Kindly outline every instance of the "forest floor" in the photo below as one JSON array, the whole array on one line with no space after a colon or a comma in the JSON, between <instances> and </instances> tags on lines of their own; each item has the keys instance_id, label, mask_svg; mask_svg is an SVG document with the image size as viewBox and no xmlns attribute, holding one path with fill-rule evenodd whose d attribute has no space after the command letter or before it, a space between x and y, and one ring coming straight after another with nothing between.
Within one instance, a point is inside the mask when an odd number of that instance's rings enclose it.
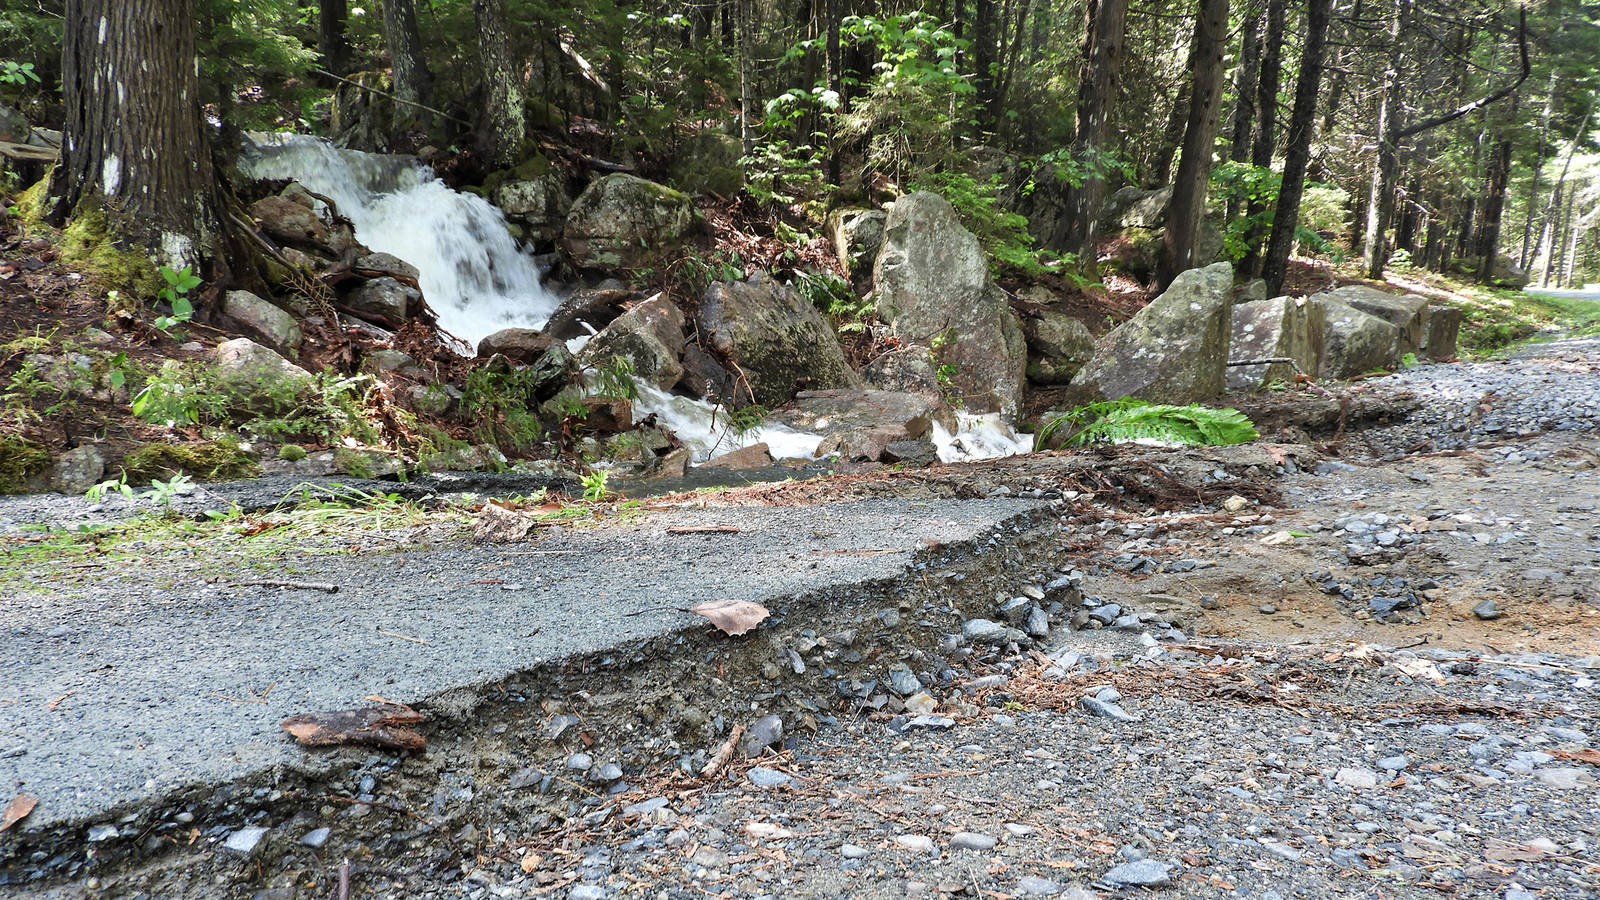
<instances>
[{"instance_id":1,"label":"forest floor","mask_svg":"<svg viewBox=\"0 0 1600 900\"><path fill-rule=\"evenodd\" d=\"M8 566L4 704L26 705L31 727L7 734L0 758L10 780L61 794L0 840L5 882L36 897L334 897L344 868L354 897L1090 897L1154 891L1169 897L1581 897L1600 893L1600 340L1542 342L1480 362L1428 365L1350 386L1346 430L1291 441L1296 425L1242 447L1184 451L1126 447L718 491L591 507L537 506L527 541L476 547L463 541L473 504L327 503L213 521L128 519L99 533L38 531L69 508L22 497L6 504ZM515 601L547 591L540 572L588 545L642 549L594 570L609 581L643 565L669 608L718 593L762 599L776 614L752 636L729 641L647 596L575 595L548 637L507 633ZM298 762L273 720L374 692L427 712L425 752L314 751ZM180 788L92 775L183 748L185 734L226 768L266 760L265 775L205 774ZM786 724L708 777L696 777L734 723L763 732L766 713ZM789 562L750 556L753 524L777 515L798 544ZM493 653L527 653L549 640L555 661L510 678L492 670ZM1035 639L974 624L1036 607L1053 626ZM84 776L50 784L48 755L68 750ZM342 585L340 594L242 583L240 577ZM602 622L637 605L648 617L622 625L608 651ZM136 674L153 664L167 687L138 694ZM458 673L428 655L468 644ZM178 650L210 662L180 670L163 664ZM466 581L444 588L406 570ZM293 686L320 671L321 692ZM240 641L262 631L268 652Z\"/></svg>"}]
</instances>

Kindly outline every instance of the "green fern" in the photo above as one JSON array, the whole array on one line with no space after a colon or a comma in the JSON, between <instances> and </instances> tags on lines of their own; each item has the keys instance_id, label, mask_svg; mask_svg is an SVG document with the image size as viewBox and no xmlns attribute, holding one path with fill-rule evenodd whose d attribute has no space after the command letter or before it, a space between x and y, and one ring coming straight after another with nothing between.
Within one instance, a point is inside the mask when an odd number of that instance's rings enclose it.
<instances>
[{"instance_id":1,"label":"green fern","mask_svg":"<svg viewBox=\"0 0 1600 900\"><path fill-rule=\"evenodd\" d=\"M1258 438L1258 431L1246 416L1234 409L1218 409L1196 405L1178 406L1166 404L1154 404L1131 398L1090 404L1052 418L1035 434L1035 450L1044 449L1063 428L1071 429L1069 437L1062 444L1066 446L1081 446L1093 443L1123 443L1141 440L1188 446L1224 445L1243 443Z\"/></svg>"}]
</instances>

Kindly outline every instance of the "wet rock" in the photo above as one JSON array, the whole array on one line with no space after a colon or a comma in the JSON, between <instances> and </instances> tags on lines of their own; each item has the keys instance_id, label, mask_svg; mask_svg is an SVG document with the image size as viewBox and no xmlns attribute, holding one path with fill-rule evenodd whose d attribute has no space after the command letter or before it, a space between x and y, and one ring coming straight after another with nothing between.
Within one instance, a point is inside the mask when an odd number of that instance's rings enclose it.
<instances>
[{"instance_id":1,"label":"wet rock","mask_svg":"<svg viewBox=\"0 0 1600 900\"><path fill-rule=\"evenodd\" d=\"M387 275L402 279L408 279L414 282L420 277L420 272L416 267L391 254L382 252L370 252L357 257L352 264L352 268L360 271L373 273L378 276Z\"/></svg>"},{"instance_id":2,"label":"wet rock","mask_svg":"<svg viewBox=\"0 0 1600 900\"><path fill-rule=\"evenodd\" d=\"M617 283L616 287L581 288L564 298L545 323L543 330L556 339L567 340L595 333L606 327L625 311L625 304L641 296Z\"/></svg>"},{"instance_id":3,"label":"wet rock","mask_svg":"<svg viewBox=\"0 0 1600 900\"><path fill-rule=\"evenodd\" d=\"M541 330L525 328L506 328L482 338L477 347L477 356L486 358L498 353L515 362L525 364L532 363L548 351L555 341L553 337Z\"/></svg>"},{"instance_id":4,"label":"wet rock","mask_svg":"<svg viewBox=\"0 0 1600 900\"><path fill-rule=\"evenodd\" d=\"M1027 351L1021 329L1003 293L989 279L988 261L975 236L964 228L950 203L934 193L918 192L899 198L886 218L884 240L874 267L878 315L903 340L919 343L939 341L936 354L941 364L953 367L950 381L968 409L977 412L1000 411L1010 417L1020 412Z\"/></svg>"},{"instance_id":5,"label":"wet rock","mask_svg":"<svg viewBox=\"0 0 1600 900\"><path fill-rule=\"evenodd\" d=\"M250 215L260 223L263 231L275 240L301 248L333 255L328 227L312 209L293 198L280 195L263 198L250 206Z\"/></svg>"},{"instance_id":6,"label":"wet rock","mask_svg":"<svg viewBox=\"0 0 1600 900\"><path fill-rule=\"evenodd\" d=\"M740 751L746 757L754 758L763 755L768 749L777 747L783 741L784 729L782 718L774 714L758 718L750 724L740 744Z\"/></svg>"},{"instance_id":7,"label":"wet rock","mask_svg":"<svg viewBox=\"0 0 1600 900\"><path fill-rule=\"evenodd\" d=\"M1327 294L1317 294L1310 299L1322 307L1325 321L1325 334L1322 357L1318 372L1323 377L1345 379L1377 369L1391 369L1399 362L1401 333L1399 329L1389 322L1350 306Z\"/></svg>"},{"instance_id":8,"label":"wet rock","mask_svg":"<svg viewBox=\"0 0 1600 900\"><path fill-rule=\"evenodd\" d=\"M955 423L952 413L937 399L926 395L875 390L852 390L801 391L792 401L768 416L767 421L796 430L831 436L887 428L892 429L892 440L920 439L929 436L934 421L939 421L952 431Z\"/></svg>"},{"instance_id":9,"label":"wet rock","mask_svg":"<svg viewBox=\"0 0 1600 900\"><path fill-rule=\"evenodd\" d=\"M675 246L697 224L691 197L681 192L625 173L614 173L594 181L573 203L562 230L562 246L578 268L611 268L634 267L648 263L652 248Z\"/></svg>"},{"instance_id":10,"label":"wet rock","mask_svg":"<svg viewBox=\"0 0 1600 900\"><path fill-rule=\"evenodd\" d=\"M1028 364L1027 374L1030 381L1040 384L1068 384L1076 374L1093 356L1096 344L1094 336L1080 320L1054 310L1046 309L1033 316L1025 317L1022 322L1026 343L1034 353Z\"/></svg>"},{"instance_id":11,"label":"wet rock","mask_svg":"<svg viewBox=\"0 0 1600 900\"><path fill-rule=\"evenodd\" d=\"M578 359L585 366L601 365L608 357L623 356L630 360L635 376L651 382L664 390L669 390L682 378L683 370L680 359L685 350L684 317L680 309L663 295L658 294L614 320L585 345Z\"/></svg>"},{"instance_id":12,"label":"wet rock","mask_svg":"<svg viewBox=\"0 0 1600 900\"><path fill-rule=\"evenodd\" d=\"M1292 358L1302 373L1313 376L1318 370L1325 328L1325 308L1306 299L1283 296L1275 298L1237 304L1232 313L1229 358L1234 361L1269 358ZM1232 391L1256 390L1273 381L1292 383L1295 369L1287 364L1278 363L1269 365L1231 366L1227 373L1227 388Z\"/></svg>"},{"instance_id":13,"label":"wet rock","mask_svg":"<svg viewBox=\"0 0 1600 900\"><path fill-rule=\"evenodd\" d=\"M236 290L225 293L221 310L224 315L235 322L251 336L281 352L297 354L302 342L302 333L297 321L292 315L249 291Z\"/></svg>"},{"instance_id":14,"label":"wet rock","mask_svg":"<svg viewBox=\"0 0 1600 900\"><path fill-rule=\"evenodd\" d=\"M686 345L682 361L684 374L680 382L680 389L731 409L742 409L755 403L747 382L734 376L713 356L696 343L691 342Z\"/></svg>"},{"instance_id":15,"label":"wet rock","mask_svg":"<svg viewBox=\"0 0 1600 900\"><path fill-rule=\"evenodd\" d=\"M74 496L83 494L102 480L105 469L105 459L100 450L92 445L81 445L58 456L52 464L50 479L51 489L60 493Z\"/></svg>"},{"instance_id":16,"label":"wet rock","mask_svg":"<svg viewBox=\"0 0 1600 900\"><path fill-rule=\"evenodd\" d=\"M358 316L391 327L398 327L420 312L422 299L420 291L394 278L386 276L364 282L341 299L341 306Z\"/></svg>"},{"instance_id":17,"label":"wet rock","mask_svg":"<svg viewBox=\"0 0 1600 900\"><path fill-rule=\"evenodd\" d=\"M1230 331L1232 267L1227 263L1221 263L1180 273L1164 293L1128 321L1101 338L1094 355L1073 380L1073 387L1098 400L1132 396L1153 402L1184 404L1216 397L1223 392Z\"/></svg>"},{"instance_id":18,"label":"wet rock","mask_svg":"<svg viewBox=\"0 0 1600 900\"><path fill-rule=\"evenodd\" d=\"M701 464L700 468L712 469L719 468L734 470L749 470L765 468L775 463L768 444L761 442L743 448L719 455Z\"/></svg>"},{"instance_id":19,"label":"wet rock","mask_svg":"<svg viewBox=\"0 0 1600 900\"><path fill-rule=\"evenodd\" d=\"M936 445L927 440L896 440L885 444L879 457L880 461L887 463L897 463L910 468L932 465L939 461Z\"/></svg>"},{"instance_id":20,"label":"wet rock","mask_svg":"<svg viewBox=\"0 0 1600 900\"><path fill-rule=\"evenodd\" d=\"M743 375L757 404L773 408L790 400L798 391L856 387L861 382L845 360L838 338L814 306L794 290L759 273L744 281L714 283L707 288L696 316L702 342L712 352L735 365Z\"/></svg>"},{"instance_id":21,"label":"wet rock","mask_svg":"<svg viewBox=\"0 0 1600 900\"><path fill-rule=\"evenodd\" d=\"M1109 883L1118 886L1160 887L1170 883L1171 864L1150 859L1141 859L1118 865L1106 873L1104 880Z\"/></svg>"},{"instance_id":22,"label":"wet rock","mask_svg":"<svg viewBox=\"0 0 1600 900\"><path fill-rule=\"evenodd\" d=\"M878 253L881 247L887 215L880 210L850 208L836 210L829 214L825 231L833 243L838 257L853 281L863 281L870 276Z\"/></svg>"}]
</instances>

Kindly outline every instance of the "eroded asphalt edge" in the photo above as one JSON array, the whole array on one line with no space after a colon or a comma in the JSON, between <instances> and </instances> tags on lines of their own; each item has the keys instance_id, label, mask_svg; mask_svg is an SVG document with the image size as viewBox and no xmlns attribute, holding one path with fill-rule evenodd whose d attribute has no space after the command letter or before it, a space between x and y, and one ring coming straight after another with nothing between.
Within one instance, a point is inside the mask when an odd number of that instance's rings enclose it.
<instances>
[{"instance_id":1,"label":"eroded asphalt edge","mask_svg":"<svg viewBox=\"0 0 1600 900\"><path fill-rule=\"evenodd\" d=\"M629 716L637 696L664 685L694 697L704 716L702 735L684 735L688 742L710 747L726 724L750 718L750 709L799 714L822 706L806 695L831 696L832 680L821 672L795 673L792 686L771 690L752 671L773 658L760 649L787 646L801 630L816 633L854 628L881 633L870 659L860 667L881 671L892 659L877 651L913 655L934 650L939 631L959 630L961 616L955 602L987 603L1017 567L1051 555L1048 505L1019 500L844 504L804 508L809 522L821 511L849 508L908 508L946 529L940 538L905 530L897 553L881 554L887 547L828 548L827 554L863 562L802 592L783 592L755 597L773 608L775 616L748 640L730 640L673 611L639 617L644 631L430 692L424 699L393 691L391 699L412 700L433 719L427 753L393 761L390 798L405 795L408 781L418 808L428 808L439 773L486 758L536 757L555 749L536 732L546 715L536 710L532 724L521 709L530 699L575 696L630 697L619 712ZM242 827L284 821L347 773L374 760L366 750L305 753L291 747L285 756L241 764L243 772L174 786L130 802L100 791L99 800L54 817L46 807L0 840L0 884L46 884L93 873L113 873L161 857L200 833L199 849L209 850ZM417 820L395 810L411 808L392 799L368 820L376 841L396 834L414 840ZM784 510L720 509L652 519L654 529L675 522L733 521ZM918 606L948 610L939 622L902 620L881 610ZM269 845L253 849L254 865L289 849ZM952 515L968 519L952 536ZM701 665L683 665L689 655L702 656ZM443 811L445 821L467 814L463 811ZM430 834L444 823L436 821L422 830ZM0 762L18 769L17 758Z\"/></svg>"}]
</instances>

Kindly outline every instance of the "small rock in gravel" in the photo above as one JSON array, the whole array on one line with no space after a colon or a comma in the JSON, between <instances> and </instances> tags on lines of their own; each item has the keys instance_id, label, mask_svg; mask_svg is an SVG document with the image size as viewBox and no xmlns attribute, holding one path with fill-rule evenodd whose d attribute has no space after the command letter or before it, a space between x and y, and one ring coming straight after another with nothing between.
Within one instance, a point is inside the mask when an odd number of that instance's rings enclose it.
<instances>
[{"instance_id":1,"label":"small rock in gravel","mask_svg":"<svg viewBox=\"0 0 1600 900\"><path fill-rule=\"evenodd\" d=\"M746 773L749 780L758 787L767 788L790 784L793 780L792 776L777 770L764 767L756 767L751 769Z\"/></svg>"},{"instance_id":2,"label":"small rock in gravel","mask_svg":"<svg viewBox=\"0 0 1600 900\"><path fill-rule=\"evenodd\" d=\"M951 728L956 724L954 720L946 717L927 715L920 715L906 721L905 728L926 728L938 730L943 730Z\"/></svg>"},{"instance_id":3,"label":"small rock in gravel","mask_svg":"<svg viewBox=\"0 0 1600 900\"><path fill-rule=\"evenodd\" d=\"M1584 769L1574 768L1554 768L1538 771L1537 776L1540 782L1548 786L1560 789L1574 789L1580 787L1580 780L1585 773Z\"/></svg>"},{"instance_id":4,"label":"small rock in gravel","mask_svg":"<svg viewBox=\"0 0 1600 900\"><path fill-rule=\"evenodd\" d=\"M249 854L257 848L269 830L266 826L247 826L231 833L224 843L224 847L231 851L242 854Z\"/></svg>"},{"instance_id":5,"label":"small rock in gravel","mask_svg":"<svg viewBox=\"0 0 1600 900\"><path fill-rule=\"evenodd\" d=\"M607 893L603 887L597 885L581 884L573 887L568 895L569 900L605 900Z\"/></svg>"},{"instance_id":6,"label":"small rock in gravel","mask_svg":"<svg viewBox=\"0 0 1600 900\"><path fill-rule=\"evenodd\" d=\"M844 858L854 860L859 859L863 859L871 855L871 851L866 848L851 844L843 844L840 849L840 853Z\"/></svg>"},{"instance_id":7,"label":"small rock in gravel","mask_svg":"<svg viewBox=\"0 0 1600 900\"><path fill-rule=\"evenodd\" d=\"M313 848L320 848L325 845L331 834L331 829L327 827L319 827L305 834L301 839L300 843L305 846Z\"/></svg>"},{"instance_id":8,"label":"small rock in gravel","mask_svg":"<svg viewBox=\"0 0 1600 900\"><path fill-rule=\"evenodd\" d=\"M931 853L934 847L933 839L925 835L915 834L904 834L894 836L895 843L903 848L922 853Z\"/></svg>"},{"instance_id":9,"label":"small rock in gravel","mask_svg":"<svg viewBox=\"0 0 1600 900\"><path fill-rule=\"evenodd\" d=\"M1378 775L1371 770L1359 768L1340 768L1333 779L1338 783L1354 789L1371 789L1376 787L1378 782Z\"/></svg>"},{"instance_id":10,"label":"small rock in gravel","mask_svg":"<svg viewBox=\"0 0 1600 900\"><path fill-rule=\"evenodd\" d=\"M1139 722L1140 718L1129 713L1116 704L1107 702L1091 696L1087 696L1079 699L1079 706L1096 716L1123 722Z\"/></svg>"},{"instance_id":11,"label":"small rock in gravel","mask_svg":"<svg viewBox=\"0 0 1600 900\"><path fill-rule=\"evenodd\" d=\"M1061 885L1051 880L1035 876L1025 876L1017 882L1017 890L1023 894L1037 896L1049 896L1058 893L1061 889Z\"/></svg>"},{"instance_id":12,"label":"small rock in gravel","mask_svg":"<svg viewBox=\"0 0 1600 900\"><path fill-rule=\"evenodd\" d=\"M622 811L624 815L635 816L646 816L663 809L668 805L668 797L655 797L624 807Z\"/></svg>"},{"instance_id":13,"label":"small rock in gravel","mask_svg":"<svg viewBox=\"0 0 1600 900\"><path fill-rule=\"evenodd\" d=\"M702 845L693 854L690 861L707 869L725 869L729 864L730 858L728 854L712 847Z\"/></svg>"},{"instance_id":14,"label":"small rock in gravel","mask_svg":"<svg viewBox=\"0 0 1600 900\"><path fill-rule=\"evenodd\" d=\"M1122 608L1117 604L1106 604L1088 611L1089 618L1103 625L1109 625L1122 614Z\"/></svg>"},{"instance_id":15,"label":"small rock in gravel","mask_svg":"<svg viewBox=\"0 0 1600 900\"><path fill-rule=\"evenodd\" d=\"M115 838L119 836L119 830L116 825L106 824L91 826L88 830L87 837L87 841L91 843L97 843Z\"/></svg>"},{"instance_id":16,"label":"small rock in gravel","mask_svg":"<svg viewBox=\"0 0 1600 900\"><path fill-rule=\"evenodd\" d=\"M1489 621L1500 618L1502 614L1493 599L1486 599L1474 607L1472 611L1474 615L1480 620Z\"/></svg>"},{"instance_id":17,"label":"small rock in gravel","mask_svg":"<svg viewBox=\"0 0 1600 900\"><path fill-rule=\"evenodd\" d=\"M593 767L594 763L592 758L588 753L575 753L568 757L566 764L568 769L579 771L586 771Z\"/></svg>"},{"instance_id":18,"label":"small rock in gravel","mask_svg":"<svg viewBox=\"0 0 1600 900\"><path fill-rule=\"evenodd\" d=\"M906 665L901 664L896 666L889 671L889 684L892 690L901 697L907 697L923 691L923 684Z\"/></svg>"},{"instance_id":19,"label":"small rock in gravel","mask_svg":"<svg viewBox=\"0 0 1600 900\"><path fill-rule=\"evenodd\" d=\"M606 763L598 768L595 774L595 779L602 783L610 783L621 779L625 776L623 770L615 763Z\"/></svg>"},{"instance_id":20,"label":"small rock in gravel","mask_svg":"<svg viewBox=\"0 0 1600 900\"><path fill-rule=\"evenodd\" d=\"M1104 880L1117 886L1130 885L1152 887L1158 887L1168 884L1170 880L1170 864L1150 859L1144 859L1120 864L1105 874Z\"/></svg>"},{"instance_id":21,"label":"small rock in gravel","mask_svg":"<svg viewBox=\"0 0 1600 900\"><path fill-rule=\"evenodd\" d=\"M1259 612L1264 615L1273 615L1277 613L1277 607L1271 604L1263 604L1258 607Z\"/></svg>"},{"instance_id":22,"label":"small rock in gravel","mask_svg":"<svg viewBox=\"0 0 1600 900\"><path fill-rule=\"evenodd\" d=\"M1410 761L1405 755L1396 755L1377 760L1376 764L1380 769L1396 771L1402 771L1410 767Z\"/></svg>"},{"instance_id":23,"label":"small rock in gravel","mask_svg":"<svg viewBox=\"0 0 1600 900\"><path fill-rule=\"evenodd\" d=\"M1003 826L1009 834L1015 837L1025 837L1034 834L1035 829L1029 825L1018 823L1007 823Z\"/></svg>"},{"instance_id":24,"label":"small rock in gravel","mask_svg":"<svg viewBox=\"0 0 1600 900\"><path fill-rule=\"evenodd\" d=\"M923 716L930 715L936 708L936 702L933 697L925 692L920 692L906 698L905 703L906 711L915 716Z\"/></svg>"},{"instance_id":25,"label":"small rock in gravel","mask_svg":"<svg viewBox=\"0 0 1600 900\"><path fill-rule=\"evenodd\" d=\"M950 842L951 848L983 852L993 849L997 843L997 839L991 836L972 832L959 832L952 836Z\"/></svg>"},{"instance_id":26,"label":"small rock in gravel","mask_svg":"<svg viewBox=\"0 0 1600 900\"><path fill-rule=\"evenodd\" d=\"M745 757L756 757L762 755L769 747L773 747L783 740L784 728L781 716L769 715L757 719L749 725L739 748Z\"/></svg>"}]
</instances>

